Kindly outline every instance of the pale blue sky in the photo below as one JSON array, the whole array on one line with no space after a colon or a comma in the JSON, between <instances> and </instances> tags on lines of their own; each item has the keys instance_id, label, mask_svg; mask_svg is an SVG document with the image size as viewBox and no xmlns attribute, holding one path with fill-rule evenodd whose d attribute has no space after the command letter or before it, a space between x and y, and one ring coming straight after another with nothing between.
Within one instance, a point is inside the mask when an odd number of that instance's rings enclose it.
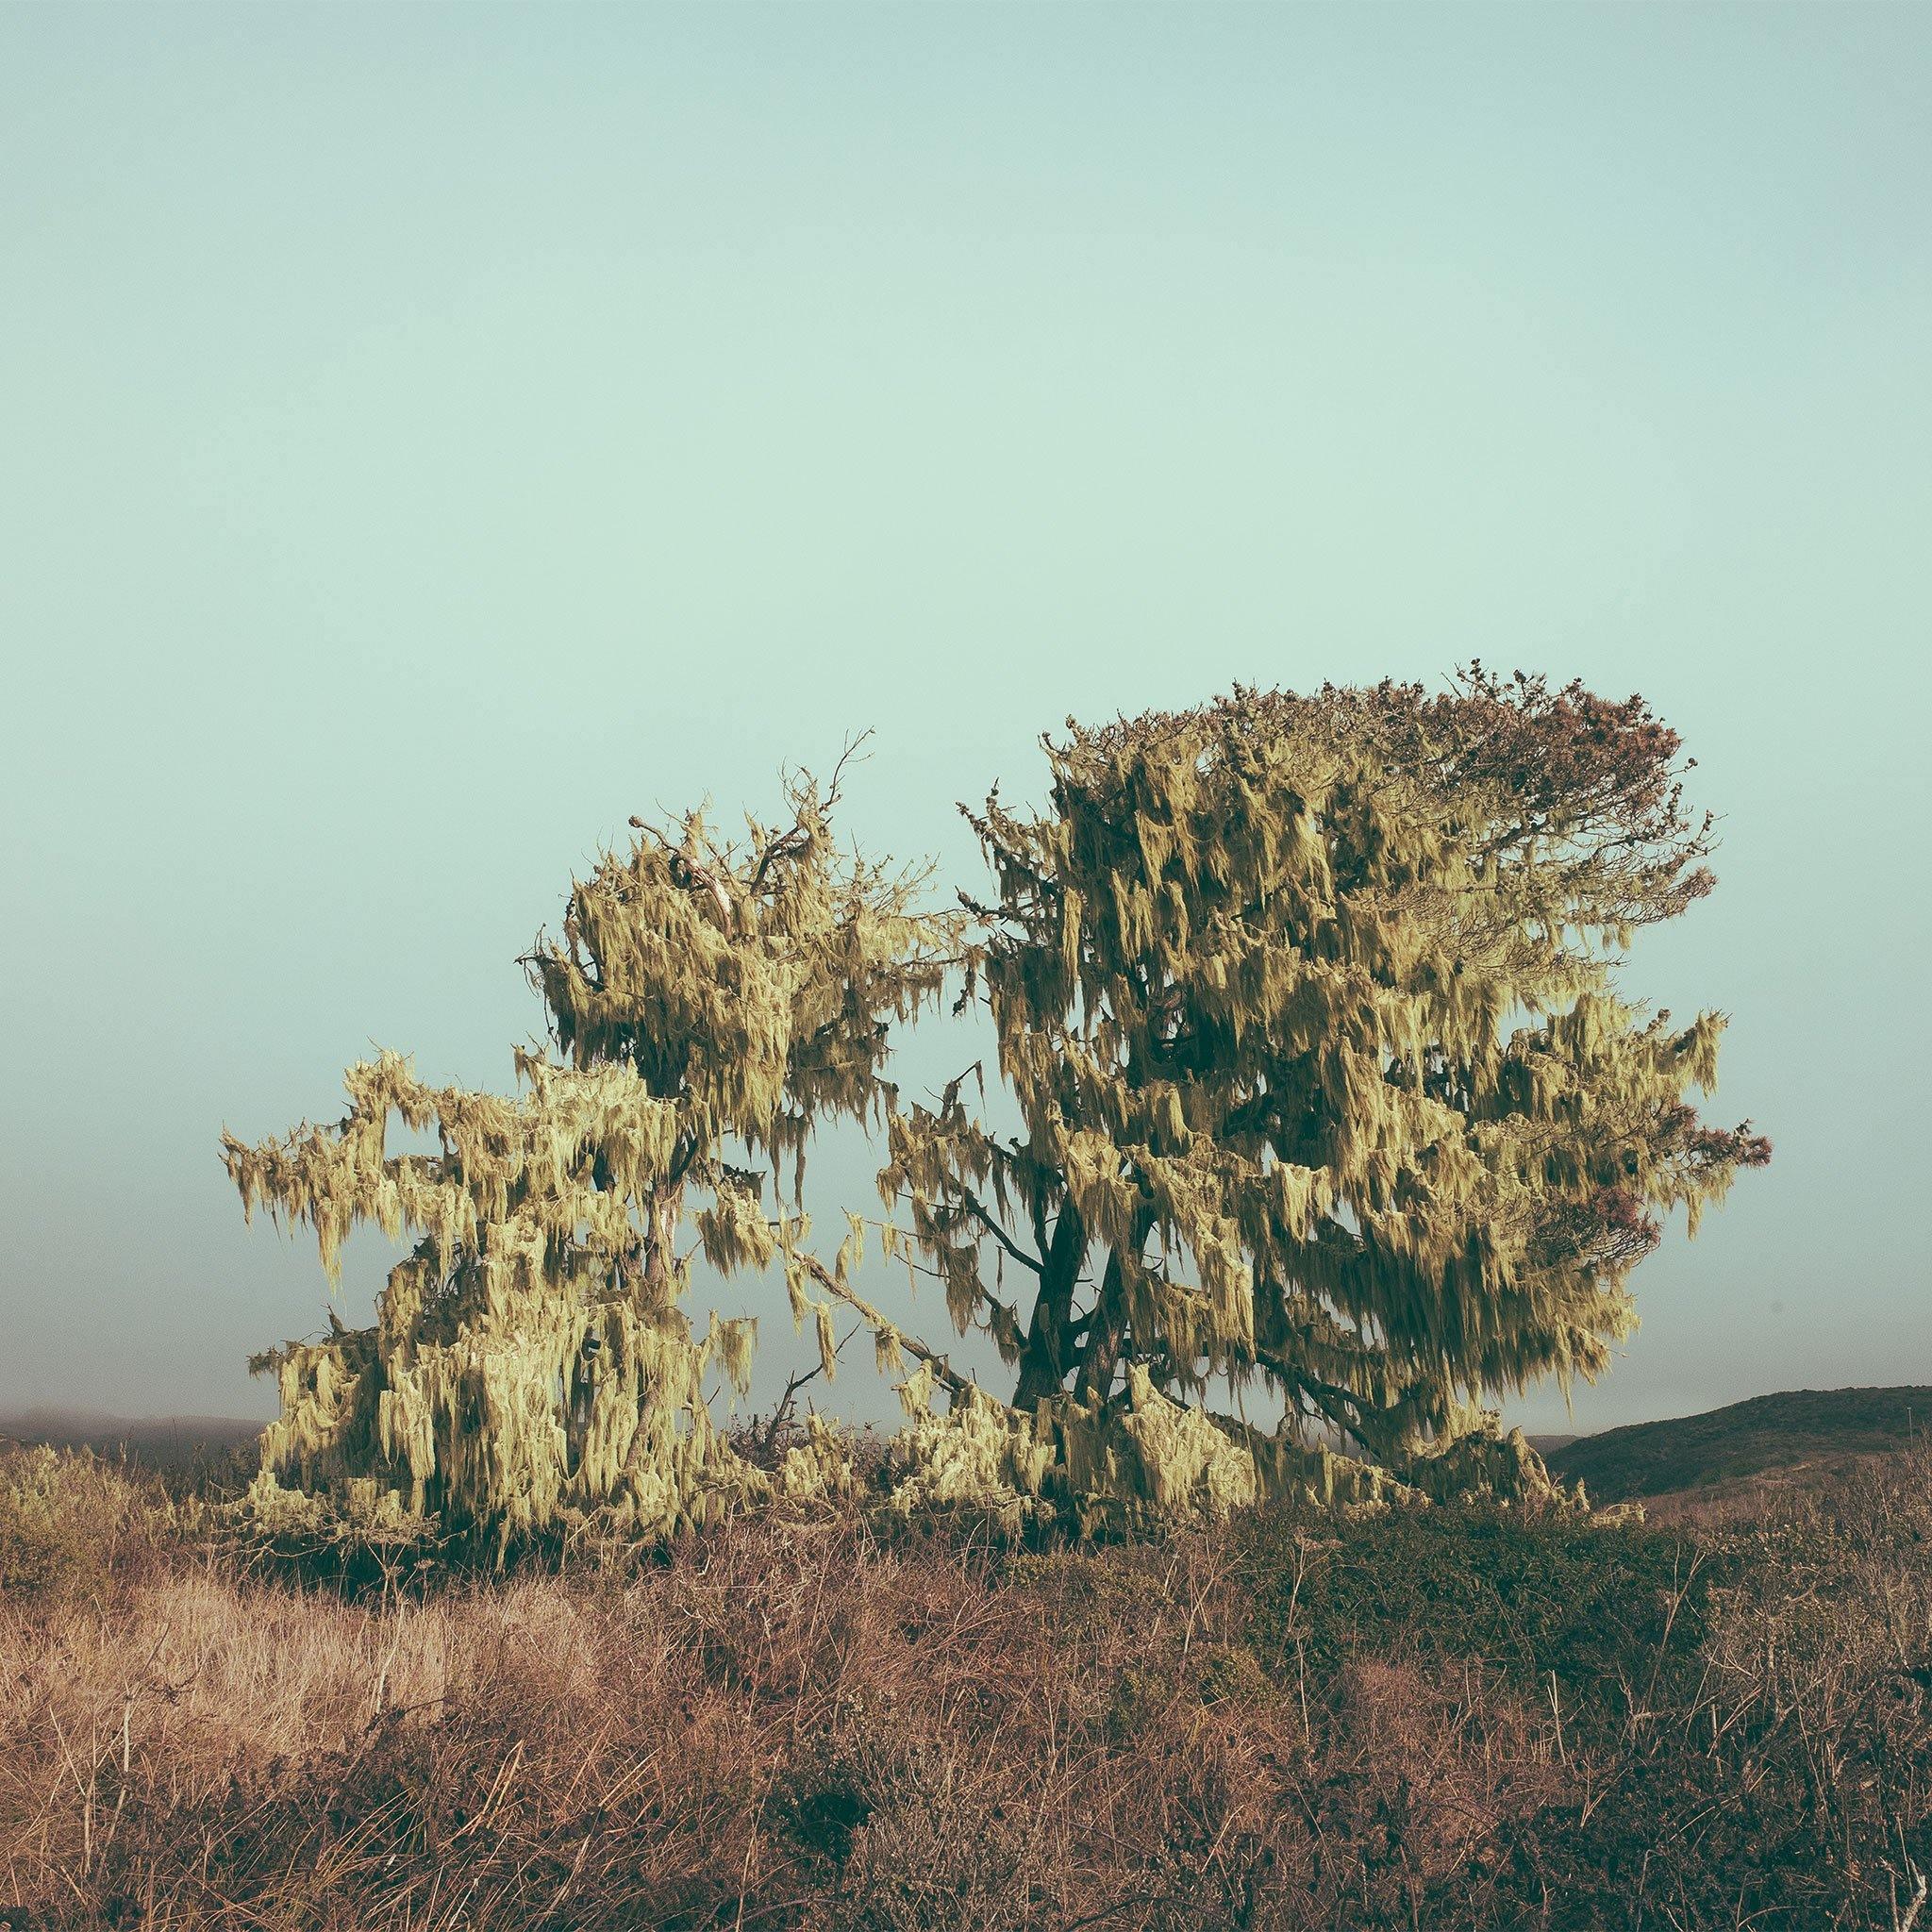
<instances>
[{"instance_id":1,"label":"pale blue sky","mask_svg":"<svg viewBox=\"0 0 1932 1932\"><path fill-rule=\"evenodd\" d=\"M1645 1327L1576 1416L1591 1427L1790 1386L1932 1380L1924 1208L1928 458L1932 443L1932 15L1866 7L1320 8L9 8L0 13L0 642L4 649L0 1406L52 1399L125 1411L260 1408L243 1357L320 1319L313 1249L244 1229L214 1142L340 1111L339 1070L375 1041L414 1051L425 1074L500 1084L539 1013L512 961L597 846L650 803L769 801L782 761L828 759L851 726L879 732L851 802L860 834L978 880L952 801L1038 788L1037 733L1066 716L1193 703L1229 685L1438 675L1470 656L1649 695L1701 759L1696 796L1726 814L1720 892L1639 957L1636 989L1734 1014L1718 1113L1755 1116L1779 1148L1692 1246L1678 1234L1638 1277ZM862 1148L823 1162L832 1191L866 1201ZM366 1308L382 1257L364 1242L349 1300Z\"/></svg>"}]
</instances>

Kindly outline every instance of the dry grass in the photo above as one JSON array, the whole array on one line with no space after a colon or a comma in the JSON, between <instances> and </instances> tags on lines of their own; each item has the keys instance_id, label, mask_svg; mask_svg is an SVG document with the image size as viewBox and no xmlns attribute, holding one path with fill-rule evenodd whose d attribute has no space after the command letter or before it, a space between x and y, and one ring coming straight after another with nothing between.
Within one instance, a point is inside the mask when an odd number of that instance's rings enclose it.
<instances>
[{"instance_id":1,"label":"dry grass","mask_svg":"<svg viewBox=\"0 0 1932 1932\"><path fill-rule=\"evenodd\" d=\"M0 1593L0 1922L17 1932L117 1926L433 1932L657 1926L795 1928L1308 1928L1898 1926L1928 1852L1932 1482L1924 1464L1889 1471L1832 1521L1778 1524L1668 1553L1631 1530L1564 1547L1564 1563L1603 1561L1605 1591L1645 1595L1601 1660L1548 1618L1513 1651L1496 1639L1529 1615L1519 1598L1417 1612L1357 1587L1417 1563L1403 1524L1341 1533L1275 1522L1239 1538L1098 1553L998 1554L963 1538L884 1541L856 1520L742 1522L631 1576L546 1575L360 1601L234 1574L193 1552L106 1569L109 1586ZM1460 1532L1444 1513L1427 1530L1445 1550ZM1472 1524L1469 1547L1491 1552L1494 1528Z\"/></svg>"}]
</instances>

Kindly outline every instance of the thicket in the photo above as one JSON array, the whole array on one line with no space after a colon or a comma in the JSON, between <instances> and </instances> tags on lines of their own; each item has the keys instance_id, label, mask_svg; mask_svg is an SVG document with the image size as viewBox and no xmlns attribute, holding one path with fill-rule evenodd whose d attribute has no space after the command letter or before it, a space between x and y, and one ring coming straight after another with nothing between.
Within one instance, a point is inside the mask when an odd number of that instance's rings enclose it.
<instances>
[{"instance_id":1,"label":"thicket","mask_svg":"<svg viewBox=\"0 0 1932 1932\"><path fill-rule=\"evenodd\" d=\"M555 1932L750 1926L813 1932L1257 1928L1321 1932L1907 1927L1932 1855L1932 1458L1917 1449L1760 1522L1711 1534L1482 1507L1394 1507L1351 1518L1274 1506L1219 1536L1194 1530L1106 1548L1036 1550L849 1509L780 1506L677 1540L620 1573L525 1574L352 1594L247 1574L198 1543L146 1484L79 1457L0 1457L0 1549L45 1549L48 1521L87 1521L89 1560L33 1558L0 1585L0 1924L10 1931Z\"/></svg>"},{"instance_id":2,"label":"thicket","mask_svg":"<svg viewBox=\"0 0 1932 1932\"><path fill-rule=\"evenodd\" d=\"M167 1501L154 1478L131 1474L90 1455L66 1455L48 1446L0 1446L0 1590L14 1605L99 1600L158 1562L173 1532Z\"/></svg>"}]
</instances>

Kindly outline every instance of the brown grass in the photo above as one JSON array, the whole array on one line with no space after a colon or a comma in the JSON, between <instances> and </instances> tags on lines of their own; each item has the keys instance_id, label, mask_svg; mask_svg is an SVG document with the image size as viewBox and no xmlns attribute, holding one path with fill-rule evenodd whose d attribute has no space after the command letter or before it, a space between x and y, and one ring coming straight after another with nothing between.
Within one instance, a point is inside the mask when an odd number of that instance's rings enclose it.
<instances>
[{"instance_id":1,"label":"brown grass","mask_svg":"<svg viewBox=\"0 0 1932 1932\"><path fill-rule=\"evenodd\" d=\"M1001 1555L962 1537L890 1541L853 1519L742 1522L628 1576L541 1575L359 1601L237 1574L192 1551L107 1571L108 1587L0 1592L0 1923L16 1932L118 1926L416 1932L551 1927L1025 1928L1649 1926L1899 1926L1927 1851L1928 1574L1919 1545L1873 1525L1932 1525L1924 1470L1871 1497L1862 1555L1807 1525L1774 1525L1790 1563L1732 1570L1689 1643L1665 1606L1619 1662L1649 1704L1591 1700L1429 1633L1304 1607L1289 1576L1290 1621L1265 1623L1256 1565L1326 1564L1338 1587L1369 1546L1297 1531L1089 1554Z\"/></svg>"}]
</instances>

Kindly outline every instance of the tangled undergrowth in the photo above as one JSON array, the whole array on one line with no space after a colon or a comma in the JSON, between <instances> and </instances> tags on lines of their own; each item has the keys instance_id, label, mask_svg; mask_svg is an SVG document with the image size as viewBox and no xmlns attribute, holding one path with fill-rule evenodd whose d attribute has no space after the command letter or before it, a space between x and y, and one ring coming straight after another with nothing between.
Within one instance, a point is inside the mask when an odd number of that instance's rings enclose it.
<instances>
[{"instance_id":1,"label":"tangled undergrowth","mask_svg":"<svg viewBox=\"0 0 1932 1932\"><path fill-rule=\"evenodd\" d=\"M276 1927L276 1932L575 1932L650 1926L868 1932L1430 1928L1903 1927L1932 1850L1932 1457L1915 1450L1770 1520L1706 1531L1445 1507L1338 1519L1263 1512L1224 1530L1102 1549L1024 1551L967 1529L819 1511L738 1520L622 1574L570 1570L358 1594L244 1573L182 1536L146 1485L81 1457L0 1457L0 1923L13 1932Z\"/></svg>"}]
</instances>

